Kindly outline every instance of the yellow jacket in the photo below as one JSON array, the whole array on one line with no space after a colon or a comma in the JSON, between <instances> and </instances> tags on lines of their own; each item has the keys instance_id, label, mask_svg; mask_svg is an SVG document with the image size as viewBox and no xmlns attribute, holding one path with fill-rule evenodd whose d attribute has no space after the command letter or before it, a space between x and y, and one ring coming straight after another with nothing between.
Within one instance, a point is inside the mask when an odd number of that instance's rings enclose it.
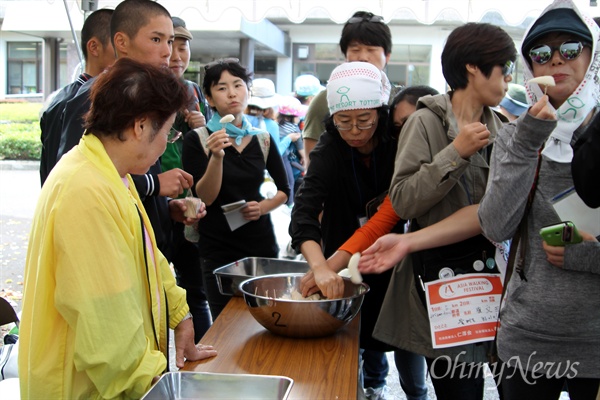
<instances>
[{"instance_id":1,"label":"yellow jacket","mask_svg":"<svg viewBox=\"0 0 600 400\"><path fill-rule=\"evenodd\" d=\"M61 159L43 186L33 220L26 263L22 318L20 332L19 369L22 399L139 398L149 389L152 378L165 371L167 364L167 317L170 328L174 329L188 311L184 290L178 287L166 260L156 247L152 228L130 176L128 191L97 137L87 133L76 147ZM136 205L152 240L158 274L148 251L145 263L142 228Z\"/></svg>"}]
</instances>

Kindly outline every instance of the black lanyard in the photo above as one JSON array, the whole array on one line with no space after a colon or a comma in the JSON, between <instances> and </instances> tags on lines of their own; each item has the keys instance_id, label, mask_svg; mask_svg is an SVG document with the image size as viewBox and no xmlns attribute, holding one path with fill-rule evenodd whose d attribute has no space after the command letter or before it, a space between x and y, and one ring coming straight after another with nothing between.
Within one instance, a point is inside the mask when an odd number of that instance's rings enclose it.
<instances>
[{"instance_id":1,"label":"black lanyard","mask_svg":"<svg viewBox=\"0 0 600 400\"><path fill-rule=\"evenodd\" d=\"M354 179L359 197L360 207L364 207L362 192L357 173L356 169L354 153L354 149L350 148L352 160L352 164ZM373 173L373 181L375 185L375 190L376 196L379 195L376 165L375 149L374 148L370 156L371 158L371 163L373 167L372 169ZM371 169L368 166L367 169Z\"/></svg>"}]
</instances>

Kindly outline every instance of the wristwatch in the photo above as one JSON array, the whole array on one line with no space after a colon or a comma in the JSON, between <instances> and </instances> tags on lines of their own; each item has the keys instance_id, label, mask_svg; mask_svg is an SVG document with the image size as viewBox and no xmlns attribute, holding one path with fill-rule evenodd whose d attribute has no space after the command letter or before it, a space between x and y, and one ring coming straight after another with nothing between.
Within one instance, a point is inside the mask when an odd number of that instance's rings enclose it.
<instances>
[{"instance_id":1,"label":"wristwatch","mask_svg":"<svg viewBox=\"0 0 600 400\"><path fill-rule=\"evenodd\" d=\"M192 319L193 317L191 313L192 312L188 312L182 319L180 322L181 323L188 319Z\"/></svg>"}]
</instances>

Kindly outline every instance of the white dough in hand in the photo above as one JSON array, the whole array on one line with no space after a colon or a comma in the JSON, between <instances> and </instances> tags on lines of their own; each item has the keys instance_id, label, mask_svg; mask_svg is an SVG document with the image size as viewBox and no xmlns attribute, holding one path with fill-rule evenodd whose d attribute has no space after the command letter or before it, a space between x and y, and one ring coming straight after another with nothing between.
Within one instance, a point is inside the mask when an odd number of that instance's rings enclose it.
<instances>
[{"instance_id":1,"label":"white dough in hand","mask_svg":"<svg viewBox=\"0 0 600 400\"><path fill-rule=\"evenodd\" d=\"M222 124L226 124L231 122L235 119L233 115L231 114L227 114L220 119L220 123Z\"/></svg>"},{"instance_id":2,"label":"white dough in hand","mask_svg":"<svg viewBox=\"0 0 600 400\"><path fill-rule=\"evenodd\" d=\"M351 278L350 272L349 272L348 268L346 268L337 273L339 274L338 275L343 277L350 278Z\"/></svg>"},{"instance_id":3,"label":"white dough in hand","mask_svg":"<svg viewBox=\"0 0 600 400\"><path fill-rule=\"evenodd\" d=\"M356 252L358 253L353 254L349 261L348 266L348 270L350 274L350 278L351 280L354 284L358 284L362 283L363 279L358 269L358 264L361 256L360 252Z\"/></svg>"},{"instance_id":4,"label":"white dough in hand","mask_svg":"<svg viewBox=\"0 0 600 400\"><path fill-rule=\"evenodd\" d=\"M556 86L555 80L554 80L553 76L541 76L539 77L533 78L528 81L529 84L534 83L535 83L541 86Z\"/></svg>"}]
</instances>

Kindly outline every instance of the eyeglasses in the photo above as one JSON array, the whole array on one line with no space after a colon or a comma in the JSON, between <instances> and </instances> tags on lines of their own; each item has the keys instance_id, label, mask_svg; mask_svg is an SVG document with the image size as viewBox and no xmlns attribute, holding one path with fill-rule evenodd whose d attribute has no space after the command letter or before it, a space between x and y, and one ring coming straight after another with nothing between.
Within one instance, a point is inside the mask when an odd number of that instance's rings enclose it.
<instances>
[{"instance_id":1,"label":"eyeglasses","mask_svg":"<svg viewBox=\"0 0 600 400\"><path fill-rule=\"evenodd\" d=\"M376 118L372 122L368 123L364 123L352 124L347 122L337 123L334 120L334 125L338 131L347 131L352 130L354 126L360 130L366 130L371 129L377 122Z\"/></svg>"},{"instance_id":2,"label":"eyeglasses","mask_svg":"<svg viewBox=\"0 0 600 400\"><path fill-rule=\"evenodd\" d=\"M371 15L367 14L363 16L358 16L350 18L347 22L348 24L359 23L364 21L365 22L383 23L385 19L381 16L370 14Z\"/></svg>"},{"instance_id":3,"label":"eyeglasses","mask_svg":"<svg viewBox=\"0 0 600 400\"><path fill-rule=\"evenodd\" d=\"M237 58L222 58L224 59L219 59L211 62L205 65L204 67L205 71L206 71L213 67L217 65L230 64L239 64L239 59Z\"/></svg>"},{"instance_id":4,"label":"eyeglasses","mask_svg":"<svg viewBox=\"0 0 600 400\"><path fill-rule=\"evenodd\" d=\"M515 65L513 61L509 60L503 65L501 65L502 69L502 73L504 77L506 77L513 74L514 73Z\"/></svg>"},{"instance_id":5,"label":"eyeglasses","mask_svg":"<svg viewBox=\"0 0 600 400\"><path fill-rule=\"evenodd\" d=\"M167 143L173 143L177 141L182 135L182 132L177 130L173 128L172 127L167 135Z\"/></svg>"},{"instance_id":6,"label":"eyeglasses","mask_svg":"<svg viewBox=\"0 0 600 400\"><path fill-rule=\"evenodd\" d=\"M573 60L579 57L583 51L584 45L581 41L567 41L558 46L552 46L544 44L541 44L534 47L529 51L529 56L533 62L542 65L546 63L551 59L553 54L557 50L562 58L568 61Z\"/></svg>"}]
</instances>

